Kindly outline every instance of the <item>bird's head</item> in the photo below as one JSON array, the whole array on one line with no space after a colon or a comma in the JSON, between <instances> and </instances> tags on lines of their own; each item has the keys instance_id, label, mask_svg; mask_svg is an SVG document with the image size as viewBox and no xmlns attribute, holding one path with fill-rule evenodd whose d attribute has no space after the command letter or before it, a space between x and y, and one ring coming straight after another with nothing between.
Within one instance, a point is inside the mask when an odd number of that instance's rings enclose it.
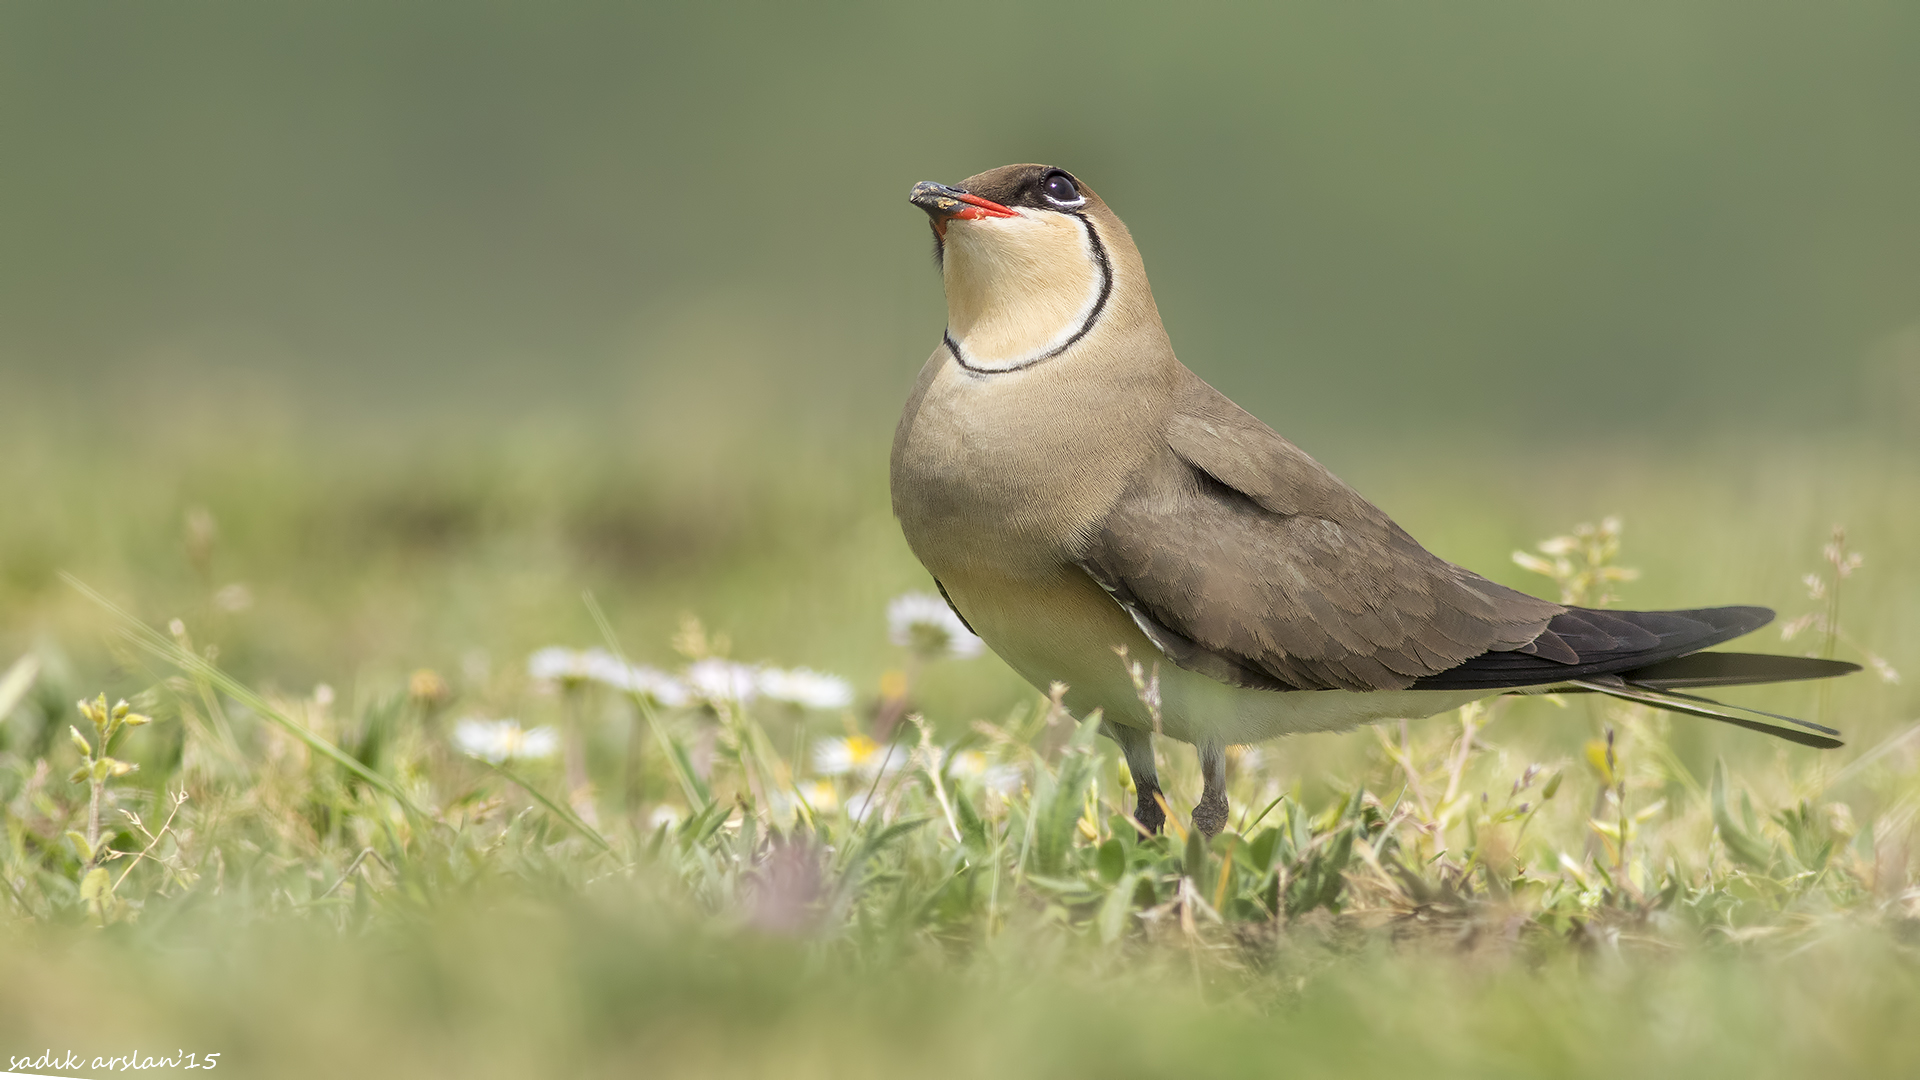
<instances>
[{"instance_id":1,"label":"bird's head","mask_svg":"<svg viewBox=\"0 0 1920 1080\"><path fill-rule=\"evenodd\" d=\"M1040 164L1017 164L986 171L953 186L927 181L914 185L909 199L930 216L948 304L948 342L959 362L976 371L1010 371L1028 367L1064 352L1090 335L1112 308L1116 288L1128 288L1137 276L1139 292L1145 292L1144 276L1135 272L1139 258L1124 227L1092 190L1065 169Z\"/></svg>"}]
</instances>

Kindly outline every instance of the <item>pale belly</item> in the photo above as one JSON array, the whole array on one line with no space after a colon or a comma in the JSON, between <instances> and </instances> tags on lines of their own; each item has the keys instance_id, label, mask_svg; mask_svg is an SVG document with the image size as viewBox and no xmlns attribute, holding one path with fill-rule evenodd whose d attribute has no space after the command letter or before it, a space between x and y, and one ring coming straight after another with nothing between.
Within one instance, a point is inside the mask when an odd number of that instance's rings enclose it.
<instances>
[{"instance_id":1,"label":"pale belly","mask_svg":"<svg viewBox=\"0 0 1920 1080\"><path fill-rule=\"evenodd\" d=\"M1483 691L1304 691L1274 692L1231 687L1171 664L1099 586L1075 568L1067 567L1046 576L1016 579L977 571L940 575L958 610L997 654L1043 693L1055 681L1068 684L1067 705L1080 716L1098 707L1109 721L1154 730L1155 722L1136 691L1126 665L1137 660L1149 677L1157 670L1161 696L1160 733L1195 745L1239 745L1296 733L1342 731L1368 722L1429 717L1491 695ZM1116 652L1125 647L1127 661Z\"/></svg>"}]
</instances>

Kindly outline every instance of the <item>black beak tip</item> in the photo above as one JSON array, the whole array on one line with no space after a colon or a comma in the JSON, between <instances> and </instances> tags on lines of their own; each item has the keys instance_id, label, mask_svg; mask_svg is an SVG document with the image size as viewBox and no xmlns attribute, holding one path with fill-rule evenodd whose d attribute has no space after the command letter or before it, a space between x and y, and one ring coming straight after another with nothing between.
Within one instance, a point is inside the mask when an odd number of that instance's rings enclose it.
<instances>
[{"instance_id":1,"label":"black beak tip","mask_svg":"<svg viewBox=\"0 0 1920 1080\"><path fill-rule=\"evenodd\" d=\"M958 197L962 192L943 184L930 181L922 181L915 184L910 192L909 201L930 215L939 218L950 217L965 205Z\"/></svg>"}]
</instances>

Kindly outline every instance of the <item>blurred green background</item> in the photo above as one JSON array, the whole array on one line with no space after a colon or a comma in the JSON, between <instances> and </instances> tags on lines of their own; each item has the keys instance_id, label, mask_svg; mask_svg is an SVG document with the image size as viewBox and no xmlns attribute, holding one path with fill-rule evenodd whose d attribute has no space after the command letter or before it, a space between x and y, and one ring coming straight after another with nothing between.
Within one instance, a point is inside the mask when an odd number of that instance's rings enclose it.
<instances>
[{"instance_id":1,"label":"blurred green background","mask_svg":"<svg viewBox=\"0 0 1920 1080\"><path fill-rule=\"evenodd\" d=\"M751 653L873 677L891 661L876 627L885 597L925 583L887 515L884 455L899 403L943 323L924 219L903 198L910 184L1026 159L1061 163L1095 184L1136 233L1182 359L1354 482L1443 555L1527 587L1506 554L1582 519L1625 514L1631 565L1657 547L1669 561L1626 596L1642 606L1745 600L1789 606L1831 522L1851 521L1869 553L1891 554L1920 407L1920 7L1894 3L1033 5L337 3L192 3L12 2L0 8L0 499L0 647L76 638L94 623L52 575L63 568L141 602L147 617L200 616L247 675L295 681L425 663L453 672L479 648L504 665L547 640L595 641L579 591L606 595L640 651L661 651L681 612L705 614ZM953 679L965 708L999 708L1022 689L990 660ZM248 585L250 614L212 605L214 589ZM218 527L196 540L196 507Z\"/></svg>"},{"instance_id":2,"label":"blurred green background","mask_svg":"<svg viewBox=\"0 0 1920 1080\"><path fill-rule=\"evenodd\" d=\"M50 387L120 387L135 401L182 378L246 387L293 412L393 420L430 406L593 413L633 424L686 414L744 429L770 423L869 437L883 429L942 322L924 223L903 198L910 183L1030 159L1072 167L1103 193L1139 237L1176 344L1189 364L1308 445L1346 452L1386 433L1468 430L1519 452L1537 437L1682 439L1692 429L1828 428L1861 418L1875 350L1920 319L1920 10L1903 3L1338 4L978 4L350 3L190 3L9 2L0 12L0 201L0 362L9 396Z\"/></svg>"}]
</instances>

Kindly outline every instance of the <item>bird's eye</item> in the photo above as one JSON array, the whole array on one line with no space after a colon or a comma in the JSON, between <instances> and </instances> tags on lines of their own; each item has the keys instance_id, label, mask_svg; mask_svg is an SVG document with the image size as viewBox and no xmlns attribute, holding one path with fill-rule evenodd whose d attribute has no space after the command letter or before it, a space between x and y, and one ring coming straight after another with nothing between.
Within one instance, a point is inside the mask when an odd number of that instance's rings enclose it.
<instances>
[{"instance_id":1,"label":"bird's eye","mask_svg":"<svg viewBox=\"0 0 1920 1080\"><path fill-rule=\"evenodd\" d=\"M1049 201L1059 205L1068 206L1079 205L1085 201L1070 177L1062 173L1055 173L1047 178L1043 186L1043 192Z\"/></svg>"}]
</instances>

